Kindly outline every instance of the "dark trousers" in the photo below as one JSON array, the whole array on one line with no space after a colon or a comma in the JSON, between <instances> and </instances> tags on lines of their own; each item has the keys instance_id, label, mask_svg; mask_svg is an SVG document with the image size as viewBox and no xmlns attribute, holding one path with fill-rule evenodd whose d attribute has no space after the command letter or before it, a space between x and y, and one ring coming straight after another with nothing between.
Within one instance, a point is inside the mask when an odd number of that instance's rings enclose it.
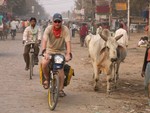
<instances>
[{"instance_id":1,"label":"dark trousers","mask_svg":"<svg viewBox=\"0 0 150 113\"><path fill-rule=\"evenodd\" d=\"M80 41L81 47L83 47L85 39L85 36L80 36Z\"/></svg>"},{"instance_id":2,"label":"dark trousers","mask_svg":"<svg viewBox=\"0 0 150 113\"><path fill-rule=\"evenodd\" d=\"M75 37L75 29L72 29L72 37Z\"/></svg>"},{"instance_id":3,"label":"dark trousers","mask_svg":"<svg viewBox=\"0 0 150 113\"><path fill-rule=\"evenodd\" d=\"M30 46L31 45L26 45L24 48L24 53L23 54L24 60L26 64L26 67L29 67L30 57L29 59ZM35 58L37 58L38 60L39 48L39 44L34 44L34 54Z\"/></svg>"},{"instance_id":4,"label":"dark trousers","mask_svg":"<svg viewBox=\"0 0 150 113\"><path fill-rule=\"evenodd\" d=\"M13 30L12 28L11 32L11 36L16 36L16 29Z\"/></svg>"}]
</instances>

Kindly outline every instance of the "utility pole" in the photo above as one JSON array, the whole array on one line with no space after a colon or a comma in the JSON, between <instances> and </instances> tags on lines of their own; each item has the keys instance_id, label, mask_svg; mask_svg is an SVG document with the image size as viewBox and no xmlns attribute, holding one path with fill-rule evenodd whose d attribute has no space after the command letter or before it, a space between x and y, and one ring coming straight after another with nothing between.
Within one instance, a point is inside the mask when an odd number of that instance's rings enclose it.
<instances>
[{"instance_id":1,"label":"utility pole","mask_svg":"<svg viewBox=\"0 0 150 113\"><path fill-rule=\"evenodd\" d=\"M95 18L95 1L93 0L91 0L91 5L92 11L91 16L92 14L92 20L96 19Z\"/></svg>"},{"instance_id":2,"label":"utility pole","mask_svg":"<svg viewBox=\"0 0 150 113\"><path fill-rule=\"evenodd\" d=\"M129 41L130 39L130 0L128 0L128 4L127 15L128 18L127 23L128 33Z\"/></svg>"},{"instance_id":3,"label":"utility pole","mask_svg":"<svg viewBox=\"0 0 150 113\"><path fill-rule=\"evenodd\" d=\"M83 3L84 5L84 0L82 0L82 6L81 10L85 9L84 8ZM84 16L86 15L82 15L81 17L83 20L84 22L85 18ZM84 13L85 13L85 12L84 11Z\"/></svg>"},{"instance_id":4,"label":"utility pole","mask_svg":"<svg viewBox=\"0 0 150 113\"><path fill-rule=\"evenodd\" d=\"M112 14L112 8L111 4L112 0L109 0L109 25L111 28L111 24Z\"/></svg>"},{"instance_id":5,"label":"utility pole","mask_svg":"<svg viewBox=\"0 0 150 113\"><path fill-rule=\"evenodd\" d=\"M148 36L150 40L150 0L149 1L149 13L148 26Z\"/></svg>"}]
</instances>

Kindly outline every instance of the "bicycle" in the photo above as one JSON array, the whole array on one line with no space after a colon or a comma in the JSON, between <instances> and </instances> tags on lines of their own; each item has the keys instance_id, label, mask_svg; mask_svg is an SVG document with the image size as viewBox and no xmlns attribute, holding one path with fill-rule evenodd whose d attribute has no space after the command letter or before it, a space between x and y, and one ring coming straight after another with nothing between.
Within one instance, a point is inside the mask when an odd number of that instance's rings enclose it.
<instances>
[{"instance_id":1,"label":"bicycle","mask_svg":"<svg viewBox=\"0 0 150 113\"><path fill-rule=\"evenodd\" d=\"M31 40L32 41L26 41L25 45L30 45L29 60L30 58L29 64L30 73L29 71L30 75L29 73L30 76L30 79L32 79L33 73L33 68L35 63L34 62L34 47L35 41Z\"/></svg>"},{"instance_id":2,"label":"bicycle","mask_svg":"<svg viewBox=\"0 0 150 113\"><path fill-rule=\"evenodd\" d=\"M16 30L11 30L11 34L12 40L15 40L16 32Z\"/></svg>"},{"instance_id":3,"label":"bicycle","mask_svg":"<svg viewBox=\"0 0 150 113\"><path fill-rule=\"evenodd\" d=\"M49 59L52 61L48 64L49 74L49 79L50 77L49 82L48 97L48 103L50 110L54 110L57 105L58 101L59 93L59 72L58 70L63 68L63 67L65 63L65 57L63 55L59 54L53 54L49 55ZM43 85L44 79L45 81L42 71L42 67L40 67L40 79ZM42 56L44 56L43 54Z\"/></svg>"}]
</instances>

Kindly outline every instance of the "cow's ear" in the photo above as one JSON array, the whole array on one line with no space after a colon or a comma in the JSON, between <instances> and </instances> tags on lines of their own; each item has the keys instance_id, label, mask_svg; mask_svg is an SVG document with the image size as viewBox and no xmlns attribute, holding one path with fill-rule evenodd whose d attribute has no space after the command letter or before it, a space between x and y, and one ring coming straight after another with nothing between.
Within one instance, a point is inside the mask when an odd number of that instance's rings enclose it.
<instances>
[{"instance_id":1,"label":"cow's ear","mask_svg":"<svg viewBox=\"0 0 150 113\"><path fill-rule=\"evenodd\" d=\"M109 40L108 39L107 37L102 34L100 34L101 38L105 41Z\"/></svg>"},{"instance_id":2,"label":"cow's ear","mask_svg":"<svg viewBox=\"0 0 150 113\"><path fill-rule=\"evenodd\" d=\"M115 37L116 41L120 39L123 35L123 34L120 35Z\"/></svg>"}]
</instances>

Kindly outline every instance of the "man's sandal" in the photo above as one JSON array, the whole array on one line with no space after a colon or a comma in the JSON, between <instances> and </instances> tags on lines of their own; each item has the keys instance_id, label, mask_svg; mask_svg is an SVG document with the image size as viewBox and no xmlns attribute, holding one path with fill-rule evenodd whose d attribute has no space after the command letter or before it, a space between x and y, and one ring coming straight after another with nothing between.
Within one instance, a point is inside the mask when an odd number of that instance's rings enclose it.
<instances>
[{"instance_id":1,"label":"man's sandal","mask_svg":"<svg viewBox=\"0 0 150 113\"><path fill-rule=\"evenodd\" d=\"M66 95L64 91L62 90L60 90L59 93L59 97L65 97Z\"/></svg>"},{"instance_id":2,"label":"man's sandal","mask_svg":"<svg viewBox=\"0 0 150 113\"><path fill-rule=\"evenodd\" d=\"M49 87L49 81L47 80L45 80L43 84L44 89L48 89Z\"/></svg>"}]
</instances>

